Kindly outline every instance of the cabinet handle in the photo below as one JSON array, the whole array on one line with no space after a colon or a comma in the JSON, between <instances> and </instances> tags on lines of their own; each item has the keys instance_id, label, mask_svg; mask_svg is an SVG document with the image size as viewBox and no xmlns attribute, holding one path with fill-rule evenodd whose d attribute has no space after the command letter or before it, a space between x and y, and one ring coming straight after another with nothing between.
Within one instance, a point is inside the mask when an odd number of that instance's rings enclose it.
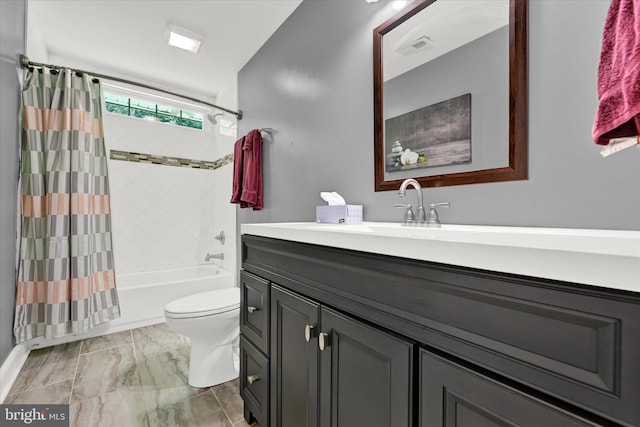
<instances>
[{"instance_id":1,"label":"cabinet handle","mask_svg":"<svg viewBox=\"0 0 640 427\"><path fill-rule=\"evenodd\" d=\"M260 379L259 375L255 374L253 375L251 375L247 376L247 380L249 384L252 384Z\"/></svg>"},{"instance_id":2,"label":"cabinet handle","mask_svg":"<svg viewBox=\"0 0 640 427\"><path fill-rule=\"evenodd\" d=\"M330 345L329 340L329 334L327 333L320 333L319 336L319 347L320 351L323 351Z\"/></svg>"},{"instance_id":3,"label":"cabinet handle","mask_svg":"<svg viewBox=\"0 0 640 427\"><path fill-rule=\"evenodd\" d=\"M305 338L306 342L310 342L311 338L315 337L316 333L316 325L311 325L307 324L306 326L305 324Z\"/></svg>"},{"instance_id":4,"label":"cabinet handle","mask_svg":"<svg viewBox=\"0 0 640 427\"><path fill-rule=\"evenodd\" d=\"M249 313L253 313L260 310L258 309L260 308L253 306L249 306L248 305L247 310Z\"/></svg>"}]
</instances>

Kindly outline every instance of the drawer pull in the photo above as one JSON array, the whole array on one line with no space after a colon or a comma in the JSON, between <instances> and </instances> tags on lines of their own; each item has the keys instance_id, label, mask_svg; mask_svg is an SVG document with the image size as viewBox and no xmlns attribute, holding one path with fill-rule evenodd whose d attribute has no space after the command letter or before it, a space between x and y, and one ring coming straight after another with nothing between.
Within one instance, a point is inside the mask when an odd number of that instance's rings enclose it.
<instances>
[{"instance_id":1,"label":"drawer pull","mask_svg":"<svg viewBox=\"0 0 640 427\"><path fill-rule=\"evenodd\" d=\"M255 374L253 375L251 375L247 376L247 380L249 384L252 384L260 379L259 375Z\"/></svg>"},{"instance_id":2,"label":"drawer pull","mask_svg":"<svg viewBox=\"0 0 640 427\"><path fill-rule=\"evenodd\" d=\"M329 334L327 333L320 333L319 336L319 347L320 351L324 351L329 345Z\"/></svg>"},{"instance_id":3,"label":"drawer pull","mask_svg":"<svg viewBox=\"0 0 640 427\"><path fill-rule=\"evenodd\" d=\"M260 308L253 306L249 306L248 305L247 310L249 313L253 313L260 310L258 309Z\"/></svg>"},{"instance_id":4,"label":"drawer pull","mask_svg":"<svg viewBox=\"0 0 640 427\"><path fill-rule=\"evenodd\" d=\"M306 326L305 324L305 338L306 342L310 342L311 338L315 337L316 333L316 326L307 324Z\"/></svg>"}]
</instances>

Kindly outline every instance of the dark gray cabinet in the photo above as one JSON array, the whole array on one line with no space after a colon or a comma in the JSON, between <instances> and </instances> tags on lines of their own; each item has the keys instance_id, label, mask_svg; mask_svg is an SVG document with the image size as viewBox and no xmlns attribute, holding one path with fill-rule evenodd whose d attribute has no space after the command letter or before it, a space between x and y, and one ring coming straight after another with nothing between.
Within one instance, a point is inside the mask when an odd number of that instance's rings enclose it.
<instances>
[{"instance_id":1,"label":"dark gray cabinet","mask_svg":"<svg viewBox=\"0 0 640 427\"><path fill-rule=\"evenodd\" d=\"M420 402L419 427L501 427L510 426L533 427L579 427L600 425L517 390L425 350L420 351L420 385L419 390Z\"/></svg>"},{"instance_id":2,"label":"dark gray cabinet","mask_svg":"<svg viewBox=\"0 0 640 427\"><path fill-rule=\"evenodd\" d=\"M244 271L240 275L240 290L241 294L240 315L240 364L239 387L240 394L244 401L244 416L247 421L256 421L262 425L267 425L269 417L269 386L270 382L269 373L269 356L270 348L269 344L270 296L270 283L266 280Z\"/></svg>"},{"instance_id":3,"label":"dark gray cabinet","mask_svg":"<svg viewBox=\"0 0 640 427\"><path fill-rule=\"evenodd\" d=\"M241 272L241 291L240 332L244 336L256 346L259 350L267 356L269 355L269 328L270 286L268 281L246 272Z\"/></svg>"},{"instance_id":4,"label":"dark gray cabinet","mask_svg":"<svg viewBox=\"0 0 640 427\"><path fill-rule=\"evenodd\" d=\"M245 403L244 408L244 416L246 420L255 420L262 424L268 419L269 409L269 359L247 339L241 335L240 338L240 371L239 384L240 394Z\"/></svg>"},{"instance_id":5,"label":"dark gray cabinet","mask_svg":"<svg viewBox=\"0 0 640 427\"><path fill-rule=\"evenodd\" d=\"M317 329L319 321L319 304L277 286L273 286L271 304L272 348L271 381L271 394L274 398L271 404L271 425L285 427L316 427L318 423L318 362Z\"/></svg>"},{"instance_id":6,"label":"dark gray cabinet","mask_svg":"<svg viewBox=\"0 0 640 427\"><path fill-rule=\"evenodd\" d=\"M274 285L271 292L271 328L272 332L271 367L271 425L280 427L351 426L364 425L374 427L411 426L412 400L412 365L413 345L407 341L358 321L309 299Z\"/></svg>"},{"instance_id":7,"label":"dark gray cabinet","mask_svg":"<svg viewBox=\"0 0 640 427\"><path fill-rule=\"evenodd\" d=\"M382 425L389 426L448 426L463 425L555 426L592 425L640 427L640 294L531 277L426 262L249 235L242 236L243 269L269 283L274 296L270 323L271 425L322 426ZM390 374L398 360L405 360L410 379L405 385L397 380L405 374ZM391 342L414 343L414 357L401 345L396 353ZM376 401L378 390L392 390L383 403ZM412 395L407 402L393 400L397 393L406 393ZM380 351L377 343L381 341L390 352ZM511 416L504 408L521 408ZM304 339L304 328L309 329L309 344ZM405 419L392 418L401 413L408 414ZM325 351L317 350L322 339Z\"/></svg>"},{"instance_id":8,"label":"dark gray cabinet","mask_svg":"<svg viewBox=\"0 0 640 427\"><path fill-rule=\"evenodd\" d=\"M320 425L335 427L363 426L374 427L399 427L412 425L412 367L413 345L409 342L377 328L369 326L328 308L321 307L321 322L318 338L321 352L320 363Z\"/></svg>"}]
</instances>

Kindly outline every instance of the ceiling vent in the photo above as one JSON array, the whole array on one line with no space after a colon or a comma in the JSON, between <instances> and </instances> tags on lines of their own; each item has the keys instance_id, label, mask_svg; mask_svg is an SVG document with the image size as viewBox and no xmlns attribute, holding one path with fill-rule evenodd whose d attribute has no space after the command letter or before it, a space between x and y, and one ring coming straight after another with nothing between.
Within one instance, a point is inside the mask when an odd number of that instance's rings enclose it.
<instances>
[{"instance_id":1,"label":"ceiling vent","mask_svg":"<svg viewBox=\"0 0 640 427\"><path fill-rule=\"evenodd\" d=\"M408 56L416 53L432 45L433 43L431 39L425 35L408 42L404 43L395 49L396 52L404 56Z\"/></svg>"}]
</instances>

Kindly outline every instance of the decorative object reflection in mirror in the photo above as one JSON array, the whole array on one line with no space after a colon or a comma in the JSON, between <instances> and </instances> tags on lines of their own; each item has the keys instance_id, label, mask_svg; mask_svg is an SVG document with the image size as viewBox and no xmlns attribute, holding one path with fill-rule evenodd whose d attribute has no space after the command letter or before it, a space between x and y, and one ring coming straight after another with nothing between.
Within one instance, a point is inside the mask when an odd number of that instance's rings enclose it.
<instances>
[{"instance_id":1,"label":"decorative object reflection in mirror","mask_svg":"<svg viewBox=\"0 0 640 427\"><path fill-rule=\"evenodd\" d=\"M374 30L374 129L375 191L396 190L405 178L414 178L426 187L457 185L527 179L528 154L527 15L528 0L416 0L403 10Z\"/></svg>"}]
</instances>

